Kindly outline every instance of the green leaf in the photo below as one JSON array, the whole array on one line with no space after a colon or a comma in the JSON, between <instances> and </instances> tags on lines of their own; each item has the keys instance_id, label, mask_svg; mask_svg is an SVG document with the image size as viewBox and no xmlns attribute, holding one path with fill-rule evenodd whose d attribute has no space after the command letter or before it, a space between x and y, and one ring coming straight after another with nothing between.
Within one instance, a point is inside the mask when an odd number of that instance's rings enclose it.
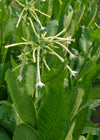
<instances>
[{"instance_id":1,"label":"green leaf","mask_svg":"<svg viewBox=\"0 0 100 140\"><path fill-rule=\"evenodd\" d=\"M73 14L73 11L72 11L68 13L68 16L67 14L63 14L60 16L59 29L60 31L64 29L65 27L66 31L67 31L71 23Z\"/></svg>"},{"instance_id":2,"label":"green leaf","mask_svg":"<svg viewBox=\"0 0 100 140\"><path fill-rule=\"evenodd\" d=\"M96 54L97 50L99 50L100 45L100 41L99 41L95 44L97 45L94 45L92 50L91 55L92 56ZM97 35L98 35L98 34L97 33ZM97 40L97 37L96 38ZM99 36L99 38L100 38L100 37Z\"/></svg>"},{"instance_id":3,"label":"green leaf","mask_svg":"<svg viewBox=\"0 0 100 140\"><path fill-rule=\"evenodd\" d=\"M89 12L88 10L87 16L83 22L83 26L84 25L89 27L92 23L94 20L97 13L97 6L93 5L93 8L92 6Z\"/></svg>"},{"instance_id":4,"label":"green leaf","mask_svg":"<svg viewBox=\"0 0 100 140\"><path fill-rule=\"evenodd\" d=\"M6 74L6 77L5 78L8 85L9 90L14 104L19 114L23 121L33 127L36 125L36 113L32 99L27 93L25 89L20 87L19 87L13 72L10 70L8 70Z\"/></svg>"},{"instance_id":5,"label":"green leaf","mask_svg":"<svg viewBox=\"0 0 100 140\"><path fill-rule=\"evenodd\" d=\"M7 71L9 64L10 63L3 63L5 64L0 64L0 89L3 82L5 74L6 70Z\"/></svg>"},{"instance_id":6,"label":"green leaf","mask_svg":"<svg viewBox=\"0 0 100 140\"><path fill-rule=\"evenodd\" d=\"M61 10L62 13L65 12L66 9L68 9L69 5L70 4L72 0L61 0L62 2L62 12Z\"/></svg>"},{"instance_id":7,"label":"green leaf","mask_svg":"<svg viewBox=\"0 0 100 140\"><path fill-rule=\"evenodd\" d=\"M3 34L5 39L10 35L15 33L16 29L17 18L13 18L9 20L5 23L4 28L4 33Z\"/></svg>"},{"instance_id":8,"label":"green leaf","mask_svg":"<svg viewBox=\"0 0 100 140\"><path fill-rule=\"evenodd\" d=\"M80 46L80 48L84 55L86 55L88 52L92 43L91 41L89 32L87 28L83 27L82 30L82 32L79 44Z\"/></svg>"},{"instance_id":9,"label":"green leaf","mask_svg":"<svg viewBox=\"0 0 100 140\"><path fill-rule=\"evenodd\" d=\"M27 69L25 73L25 85L27 90L30 96L31 95L33 98L33 95L35 87L36 71L36 68L32 65L28 65Z\"/></svg>"},{"instance_id":10,"label":"green leaf","mask_svg":"<svg viewBox=\"0 0 100 140\"><path fill-rule=\"evenodd\" d=\"M77 90L77 95L75 94L76 95L76 99L74 103L73 108L71 114L71 118L74 118L76 115L79 109L82 102L82 101L84 94L84 89L83 89L80 87L78 87ZM76 90L75 91L76 93ZM73 94L74 94L74 93L73 92Z\"/></svg>"},{"instance_id":11,"label":"green leaf","mask_svg":"<svg viewBox=\"0 0 100 140\"><path fill-rule=\"evenodd\" d=\"M86 6L84 4L79 10L77 14L78 21L78 25L79 24L84 14Z\"/></svg>"},{"instance_id":12,"label":"green leaf","mask_svg":"<svg viewBox=\"0 0 100 140\"><path fill-rule=\"evenodd\" d=\"M38 131L40 134L43 140L51 140L55 139L55 140L59 139L63 140L65 138L69 124L69 120L70 116L69 107L68 95L66 94L64 89L63 86L62 81L61 81L57 83L50 89L50 87L48 92L48 94L44 102L40 108L39 110L38 119Z\"/></svg>"},{"instance_id":13,"label":"green leaf","mask_svg":"<svg viewBox=\"0 0 100 140\"><path fill-rule=\"evenodd\" d=\"M0 125L6 130L8 131L6 132L13 133L15 129L18 124L22 123L22 121L19 116L13 105L9 102L7 101L0 101Z\"/></svg>"},{"instance_id":14,"label":"green leaf","mask_svg":"<svg viewBox=\"0 0 100 140\"><path fill-rule=\"evenodd\" d=\"M96 99L100 98L100 88L98 87L94 87L96 88L91 88L90 95L89 94L89 99Z\"/></svg>"},{"instance_id":15,"label":"green leaf","mask_svg":"<svg viewBox=\"0 0 100 140\"><path fill-rule=\"evenodd\" d=\"M89 133L93 135L98 135L100 131L100 128L91 127L87 126L89 127L86 126L83 131L82 134L86 134Z\"/></svg>"},{"instance_id":16,"label":"green leaf","mask_svg":"<svg viewBox=\"0 0 100 140\"><path fill-rule=\"evenodd\" d=\"M53 7L52 9L53 5L53 1L51 0L46 0L45 2L39 1L38 2L38 7L36 7L40 9L41 8L41 11L49 15L49 16L53 15L52 14ZM45 15L40 14L39 16L41 23L42 21L42 23L44 27L46 23L47 25L50 21L50 17L44 16ZM40 5L41 3L41 6Z\"/></svg>"},{"instance_id":17,"label":"green leaf","mask_svg":"<svg viewBox=\"0 0 100 140\"><path fill-rule=\"evenodd\" d=\"M0 140L11 140L9 136L5 131L4 129L0 127Z\"/></svg>"},{"instance_id":18,"label":"green leaf","mask_svg":"<svg viewBox=\"0 0 100 140\"><path fill-rule=\"evenodd\" d=\"M28 27L30 26L25 24L27 23L23 20L22 19L16 31L16 35L17 39L19 42L23 42L22 37L23 37L27 40L31 39L30 38L31 31L33 34L33 30L30 28Z\"/></svg>"},{"instance_id":19,"label":"green leaf","mask_svg":"<svg viewBox=\"0 0 100 140\"><path fill-rule=\"evenodd\" d=\"M46 29L47 33L46 36L52 36L56 35L58 28L58 21L56 20L51 20L49 24L47 25Z\"/></svg>"},{"instance_id":20,"label":"green leaf","mask_svg":"<svg viewBox=\"0 0 100 140\"><path fill-rule=\"evenodd\" d=\"M78 113L76 117L76 123L73 133L73 139L71 140L78 140L78 139L82 132L84 128L87 116L88 108L87 106L86 108L85 108Z\"/></svg>"},{"instance_id":21,"label":"green leaf","mask_svg":"<svg viewBox=\"0 0 100 140\"><path fill-rule=\"evenodd\" d=\"M59 17L61 10L61 5L59 1L60 0L54 0L53 4L53 8L52 17L54 19L58 19L59 21Z\"/></svg>"},{"instance_id":22,"label":"green leaf","mask_svg":"<svg viewBox=\"0 0 100 140\"><path fill-rule=\"evenodd\" d=\"M91 33L93 41L95 38L97 41L97 38L99 42L98 42L100 45L100 39L99 41L100 37L100 28L95 29L97 30L92 30L92 33Z\"/></svg>"},{"instance_id":23,"label":"green leaf","mask_svg":"<svg viewBox=\"0 0 100 140\"><path fill-rule=\"evenodd\" d=\"M11 103L5 100L6 101L0 101L0 106L2 104L9 116L11 116L12 108L12 107Z\"/></svg>"},{"instance_id":24,"label":"green leaf","mask_svg":"<svg viewBox=\"0 0 100 140\"><path fill-rule=\"evenodd\" d=\"M13 138L13 140L41 140L40 136L39 135L36 131L36 130L24 124L20 124L15 130Z\"/></svg>"}]
</instances>

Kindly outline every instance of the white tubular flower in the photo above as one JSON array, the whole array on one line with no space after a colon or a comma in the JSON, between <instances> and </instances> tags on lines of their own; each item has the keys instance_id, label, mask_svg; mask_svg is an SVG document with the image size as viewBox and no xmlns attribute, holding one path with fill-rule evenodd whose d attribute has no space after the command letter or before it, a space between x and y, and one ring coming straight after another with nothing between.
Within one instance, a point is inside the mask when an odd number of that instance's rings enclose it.
<instances>
[{"instance_id":1,"label":"white tubular flower","mask_svg":"<svg viewBox=\"0 0 100 140\"><path fill-rule=\"evenodd\" d=\"M55 38L61 41L66 41L67 44L71 44L71 41L73 41L74 43L75 39L71 39L71 36L70 36L66 38L58 37Z\"/></svg>"},{"instance_id":2,"label":"white tubular flower","mask_svg":"<svg viewBox=\"0 0 100 140\"><path fill-rule=\"evenodd\" d=\"M71 53L69 49L65 47L62 43L59 42L55 42L64 48L70 55L70 59L75 58L74 54Z\"/></svg>"},{"instance_id":3,"label":"white tubular flower","mask_svg":"<svg viewBox=\"0 0 100 140\"><path fill-rule=\"evenodd\" d=\"M36 87L41 87L41 89L44 85L45 86L40 80L36 85L35 87L38 88Z\"/></svg>"},{"instance_id":4,"label":"white tubular flower","mask_svg":"<svg viewBox=\"0 0 100 140\"><path fill-rule=\"evenodd\" d=\"M18 81L19 79L20 83L22 79L23 79L21 75L20 74L17 78Z\"/></svg>"},{"instance_id":5,"label":"white tubular flower","mask_svg":"<svg viewBox=\"0 0 100 140\"><path fill-rule=\"evenodd\" d=\"M21 83L22 78L23 80L22 75L23 65L22 63L20 70L19 77L18 75L17 80L19 80Z\"/></svg>"},{"instance_id":6,"label":"white tubular flower","mask_svg":"<svg viewBox=\"0 0 100 140\"><path fill-rule=\"evenodd\" d=\"M19 17L17 24L16 23L16 28L18 28L20 21L25 10L26 9L23 9Z\"/></svg>"},{"instance_id":7,"label":"white tubular flower","mask_svg":"<svg viewBox=\"0 0 100 140\"><path fill-rule=\"evenodd\" d=\"M67 65L68 70L71 72L71 77L74 76L76 76L77 71L74 71Z\"/></svg>"},{"instance_id":8,"label":"white tubular flower","mask_svg":"<svg viewBox=\"0 0 100 140\"><path fill-rule=\"evenodd\" d=\"M70 36L66 38L58 37L55 38L57 39L67 41L71 40L71 36Z\"/></svg>"},{"instance_id":9,"label":"white tubular flower","mask_svg":"<svg viewBox=\"0 0 100 140\"><path fill-rule=\"evenodd\" d=\"M18 61L20 61L22 56L23 55L18 55L20 56L16 56L18 57Z\"/></svg>"},{"instance_id":10,"label":"white tubular flower","mask_svg":"<svg viewBox=\"0 0 100 140\"><path fill-rule=\"evenodd\" d=\"M39 55L40 51L38 49L37 60L37 71L38 81L35 87L38 88L36 87L41 87L41 89L44 85L45 87L44 83L41 82L40 75L39 62Z\"/></svg>"}]
</instances>

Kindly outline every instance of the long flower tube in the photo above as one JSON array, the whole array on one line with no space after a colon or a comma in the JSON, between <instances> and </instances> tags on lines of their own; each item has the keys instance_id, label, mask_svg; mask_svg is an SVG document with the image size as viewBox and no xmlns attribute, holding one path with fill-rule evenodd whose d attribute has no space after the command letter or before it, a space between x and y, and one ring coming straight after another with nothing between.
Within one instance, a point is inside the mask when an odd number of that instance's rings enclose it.
<instances>
[{"instance_id":1,"label":"long flower tube","mask_svg":"<svg viewBox=\"0 0 100 140\"><path fill-rule=\"evenodd\" d=\"M25 10L25 8L24 8L21 13L19 17L18 21L16 25L16 28L18 28L18 26L22 17L23 14Z\"/></svg>"},{"instance_id":2,"label":"long flower tube","mask_svg":"<svg viewBox=\"0 0 100 140\"><path fill-rule=\"evenodd\" d=\"M39 64L39 60L40 50L38 48L37 55L37 73L38 81L35 87L38 88L36 87L41 87L41 89L44 85L45 87L44 83L41 82L40 73Z\"/></svg>"},{"instance_id":3,"label":"long flower tube","mask_svg":"<svg viewBox=\"0 0 100 140\"><path fill-rule=\"evenodd\" d=\"M59 36L66 31L65 27L63 30L56 35L52 37L48 37L48 39L51 38L50 41L51 41L57 37Z\"/></svg>"},{"instance_id":4,"label":"long flower tube","mask_svg":"<svg viewBox=\"0 0 100 140\"><path fill-rule=\"evenodd\" d=\"M50 53L56 56L63 62L64 62L64 59L54 51L48 46L45 46L45 48L46 48L51 51L48 53Z\"/></svg>"},{"instance_id":5,"label":"long flower tube","mask_svg":"<svg viewBox=\"0 0 100 140\"><path fill-rule=\"evenodd\" d=\"M35 13L33 10L34 14L31 13L31 14L36 21L37 21L41 28L42 31L43 29L44 31L45 27L43 27L38 17L36 16L38 15L34 15Z\"/></svg>"},{"instance_id":6,"label":"long flower tube","mask_svg":"<svg viewBox=\"0 0 100 140\"><path fill-rule=\"evenodd\" d=\"M65 47L62 43L59 42L55 42L64 48L70 55L71 60L73 58L75 58L75 56L71 53L69 49Z\"/></svg>"},{"instance_id":7,"label":"long flower tube","mask_svg":"<svg viewBox=\"0 0 100 140\"><path fill-rule=\"evenodd\" d=\"M22 42L20 43L16 43L4 46L6 47L4 48L15 47L13 46L24 45L28 45L33 43L31 42Z\"/></svg>"},{"instance_id":8,"label":"long flower tube","mask_svg":"<svg viewBox=\"0 0 100 140\"><path fill-rule=\"evenodd\" d=\"M31 26L36 36L39 38L39 36L36 31L34 27L33 23L30 17L28 17L29 20L31 24Z\"/></svg>"},{"instance_id":9,"label":"long flower tube","mask_svg":"<svg viewBox=\"0 0 100 140\"><path fill-rule=\"evenodd\" d=\"M19 80L21 82L23 78L22 77L23 64L23 62L20 69L19 77L18 75L17 80Z\"/></svg>"}]
</instances>

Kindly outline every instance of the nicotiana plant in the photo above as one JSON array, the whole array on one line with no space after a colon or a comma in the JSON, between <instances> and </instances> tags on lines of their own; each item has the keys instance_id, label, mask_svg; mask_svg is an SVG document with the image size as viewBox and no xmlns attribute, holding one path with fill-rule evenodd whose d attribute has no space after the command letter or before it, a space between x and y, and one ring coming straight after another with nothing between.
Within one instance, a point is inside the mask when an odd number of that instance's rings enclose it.
<instances>
[{"instance_id":1,"label":"nicotiana plant","mask_svg":"<svg viewBox=\"0 0 100 140\"><path fill-rule=\"evenodd\" d=\"M75 0L16 0L0 0L0 63L0 91L1 89L0 98L0 139L5 140L81 140L95 140L100 138L100 128L98 124L94 124L90 119L96 107L100 105L100 84L97 82L100 77L100 52L99 48L100 44L100 31L98 17L99 9L97 5L97 0ZM6 98L1 99L1 95L6 94ZM2 89L6 88L6 90Z\"/></svg>"},{"instance_id":2,"label":"nicotiana plant","mask_svg":"<svg viewBox=\"0 0 100 140\"><path fill-rule=\"evenodd\" d=\"M42 33L38 34L35 29L34 25L30 17L28 17L29 20L34 33L37 39L35 43L34 39L32 43L32 41L29 41L22 37L22 38L24 41L25 42L10 44L11 45L6 45L5 48L13 47L16 46L21 45L25 45L25 47L24 47L22 52L21 55L18 56L19 60L21 60L21 64L14 69L14 70L18 68L20 68L20 73L18 77L17 78L20 82L22 79L22 72L23 66L29 62L28 59L28 55L30 55L32 53L33 64L34 63L36 62L36 58L35 57L37 51L37 77L38 81L36 85L36 87L41 87L45 85L41 82L40 73L39 65L40 53L43 52L43 53L46 52L46 54L49 53L56 56L60 59L61 62L64 62L64 58L62 58L59 54L54 51L55 48L59 49L59 47L61 47L70 54L70 59L75 58L75 55L72 53L71 52L63 43L67 44L71 44L71 41L75 41L75 39L71 39L71 36L67 37L68 38L58 37L61 35L67 30L65 29L64 29L60 32L54 36L46 36L47 32L45 28L45 31ZM72 70L67 64L68 71L69 70L71 72L71 76L76 76L74 75L78 72ZM47 63L46 62L46 61L43 57L43 61L48 70L50 71L50 69ZM30 49L27 49L28 48Z\"/></svg>"}]
</instances>

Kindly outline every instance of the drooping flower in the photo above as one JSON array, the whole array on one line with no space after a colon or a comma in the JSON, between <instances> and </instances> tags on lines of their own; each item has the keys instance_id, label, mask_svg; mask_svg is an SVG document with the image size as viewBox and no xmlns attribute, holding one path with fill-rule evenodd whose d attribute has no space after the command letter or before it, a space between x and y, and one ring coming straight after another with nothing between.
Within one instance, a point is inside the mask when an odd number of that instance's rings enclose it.
<instances>
[{"instance_id":1,"label":"drooping flower","mask_svg":"<svg viewBox=\"0 0 100 140\"><path fill-rule=\"evenodd\" d=\"M71 72L71 77L74 76L76 76L77 71L74 71L67 65L68 70Z\"/></svg>"},{"instance_id":2,"label":"drooping flower","mask_svg":"<svg viewBox=\"0 0 100 140\"><path fill-rule=\"evenodd\" d=\"M17 78L17 80L19 80L21 82L23 78L22 77L20 74Z\"/></svg>"},{"instance_id":3,"label":"drooping flower","mask_svg":"<svg viewBox=\"0 0 100 140\"><path fill-rule=\"evenodd\" d=\"M55 42L64 48L70 55L70 59L75 58L74 54L71 53L69 49L65 47L62 43L59 42Z\"/></svg>"},{"instance_id":4,"label":"drooping flower","mask_svg":"<svg viewBox=\"0 0 100 140\"><path fill-rule=\"evenodd\" d=\"M34 87L38 88L36 87L41 87L41 88L46 85L40 81L36 84L36 86Z\"/></svg>"},{"instance_id":5,"label":"drooping flower","mask_svg":"<svg viewBox=\"0 0 100 140\"><path fill-rule=\"evenodd\" d=\"M35 87L38 88L36 87L41 87L41 89L44 85L45 87L44 83L41 82L40 74L39 63L39 58L40 50L38 48L37 57L37 73L38 81Z\"/></svg>"}]
</instances>

